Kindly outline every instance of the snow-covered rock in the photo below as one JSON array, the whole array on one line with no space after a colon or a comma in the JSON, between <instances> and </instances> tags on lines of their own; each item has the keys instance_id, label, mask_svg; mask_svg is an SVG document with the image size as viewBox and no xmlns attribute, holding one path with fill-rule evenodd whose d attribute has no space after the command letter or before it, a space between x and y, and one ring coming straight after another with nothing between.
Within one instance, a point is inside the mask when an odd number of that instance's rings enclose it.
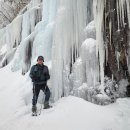
<instances>
[{"instance_id":1,"label":"snow-covered rock","mask_svg":"<svg viewBox=\"0 0 130 130\"><path fill-rule=\"evenodd\" d=\"M87 40L87 38L91 38L96 39L96 32L95 21L92 21L89 23L88 24L84 30L85 34L84 35L86 36L84 36Z\"/></svg>"},{"instance_id":2,"label":"snow-covered rock","mask_svg":"<svg viewBox=\"0 0 130 130\"><path fill-rule=\"evenodd\" d=\"M85 71L86 75L86 79L88 86L95 86L97 81L98 83L99 81L99 69L98 58L96 54L96 40L95 40L91 38L87 39L83 42L83 43L81 47L81 56L83 63L83 67L85 67L86 73Z\"/></svg>"}]
</instances>

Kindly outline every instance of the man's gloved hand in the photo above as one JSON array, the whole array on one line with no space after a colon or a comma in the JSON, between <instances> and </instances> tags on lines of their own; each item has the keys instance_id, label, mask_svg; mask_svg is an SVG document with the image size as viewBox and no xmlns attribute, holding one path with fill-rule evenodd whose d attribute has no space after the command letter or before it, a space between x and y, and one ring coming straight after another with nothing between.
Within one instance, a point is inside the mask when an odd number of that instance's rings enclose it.
<instances>
[{"instance_id":1,"label":"man's gloved hand","mask_svg":"<svg viewBox=\"0 0 130 130\"><path fill-rule=\"evenodd\" d=\"M32 79L33 82L39 82L40 81L40 77L33 76Z\"/></svg>"}]
</instances>

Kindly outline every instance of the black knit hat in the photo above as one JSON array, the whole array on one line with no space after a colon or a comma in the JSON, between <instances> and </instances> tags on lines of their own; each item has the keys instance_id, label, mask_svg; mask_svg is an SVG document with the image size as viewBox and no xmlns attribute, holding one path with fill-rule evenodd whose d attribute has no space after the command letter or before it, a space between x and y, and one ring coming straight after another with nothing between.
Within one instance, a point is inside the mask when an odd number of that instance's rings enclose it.
<instances>
[{"instance_id":1,"label":"black knit hat","mask_svg":"<svg viewBox=\"0 0 130 130\"><path fill-rule=\"evenodd\" d=\"M44 63L44 57L42 56L38 56L37 61L39 60L43 60Z\"/></svg>"}]
</instances>

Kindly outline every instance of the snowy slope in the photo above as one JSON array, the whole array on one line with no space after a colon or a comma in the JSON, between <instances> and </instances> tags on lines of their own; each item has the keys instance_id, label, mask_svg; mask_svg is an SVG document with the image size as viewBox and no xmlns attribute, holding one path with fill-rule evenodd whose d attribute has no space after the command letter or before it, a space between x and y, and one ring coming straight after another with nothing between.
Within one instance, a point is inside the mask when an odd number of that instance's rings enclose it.
<instances>
[{"instance_id":1,"label":"snowy slope","mask_svg":"<svg viewBox=\"0 0 130 130\"><path fill-rule=\"evenodd\" d=\"M9 65L4 68L0 70L0 102L1 100L0 107L0 130L55 130L130 130L130 100L129 98L119 99L113 104L106 106L101 106L90 103L80 98L75 97L71 96L63 98L60 99L60 100L53 104L55 106L49 110L42 110L42 114L40 116L36 117L32 117L31 114L31 91L32 85L30 80L27 75L25 76L21 76L20 71L14 73L10 71L10 65ZM38 104L38 109L40 109L40 104Z\"/></svg>"}]
</instances>

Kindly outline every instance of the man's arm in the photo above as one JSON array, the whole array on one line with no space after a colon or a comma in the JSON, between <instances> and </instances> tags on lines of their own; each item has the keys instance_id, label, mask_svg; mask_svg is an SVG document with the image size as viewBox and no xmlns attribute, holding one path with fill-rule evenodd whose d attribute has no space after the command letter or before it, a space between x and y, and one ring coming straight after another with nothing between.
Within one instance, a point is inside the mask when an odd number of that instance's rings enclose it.
<instances>
[{"instance_id":1,"label":"man's arm","mask_svg":"<svg viewBox=\"0 0 130 130\"><path fill-rule=\"evenodd\" d=\"M32 80L34 77L34 67L36 66L32 66L30 72L30 73L29 75Z\"/></svg>"},{"instance_id":2,"label":"man's arm","mask_svg":"<svg viewBox=\"0 0 130 130\"><path fill-rule=\"evenodd\" d=\"M47 66L46 68L46 72L47 70L46 76L46 80L49 80L50 78L50 76L49 71Z\"/></svg>"}]
</instances>

